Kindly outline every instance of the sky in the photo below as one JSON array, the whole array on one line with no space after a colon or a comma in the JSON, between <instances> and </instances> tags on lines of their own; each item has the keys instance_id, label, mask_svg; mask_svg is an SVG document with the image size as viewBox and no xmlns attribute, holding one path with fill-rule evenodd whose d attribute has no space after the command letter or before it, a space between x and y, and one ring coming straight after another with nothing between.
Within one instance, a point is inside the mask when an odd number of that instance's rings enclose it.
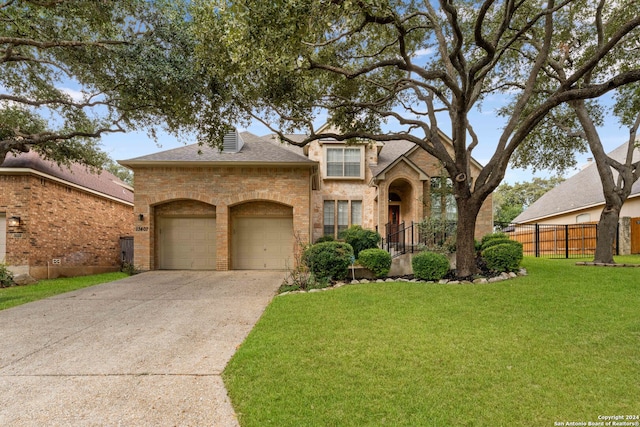
<instances>
[{"instance_id":1,"label":"sky","mask_svg":"<svg viewBox=\"0 0 640 427\"><path fill-rule=\"evenodd\" d=\"M165 133L159 133L158 142L147 136L146 132L141 132L118 133L110 134L102 138L103 149L113 160L124 160L183 146L185 145L185 139L189 143L196 143L195 136L178 139ZM474 111L470 112L470 119L479 138L480 144L474 151L474 158L483 165L487 163L492 154L502 129L504 121L494 113L502 102L498 99L493 100L489 99L484 103L482 112ZM605 126L599 129L606 153L609 152L625 142L628 137L628 130L620 127L615 118L610 116L605 119ZM547 178L557 174L553 171L538 171L534 173L530 170L515 169L510 167L507 172L503 182L511 184L530 181L535 177ZM586 165L591 153L577 155L577 167L562 174L566 179L579 171L582 166ZM248 131L257 135L265 135L271 133L266 127L258 122L247 128L239 128L240 131ZM323 123L315 123L319 125Z\"/></svg>"}]
</instances>

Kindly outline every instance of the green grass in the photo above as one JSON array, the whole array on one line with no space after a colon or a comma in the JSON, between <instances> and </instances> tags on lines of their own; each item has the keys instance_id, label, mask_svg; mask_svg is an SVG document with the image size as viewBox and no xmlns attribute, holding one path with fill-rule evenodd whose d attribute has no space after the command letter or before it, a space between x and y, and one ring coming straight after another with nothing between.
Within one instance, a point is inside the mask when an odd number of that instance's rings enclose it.
<instances>
[{"instance_id":1,"label":"green grass","mask_svg":"<svg viewBox=\"0 0 640 427\"><path fill-rule=\"evenodd\" d=\"M403 283L368 284L349 286L326 292L277 297L226 368L223 377L242 426L550 426L556 422L579 421L598 421L598 415L640 414L640 279L640 268L575 267L575 260L524 259L529 276L489 285L434 285ZM640 263L640 258L634 257L623 262Z\"/></svg>"},{"instance_id":2,"label":"green grass","mask_svg":"<svg viewBox=\"0 0 640 427\"><path fill-rule=\"evenodd\" d=\"M121 279L128 276L124 273L117 272L113 273L109 273L69 278L62 278L46 280L42 280L35 284L23 286L19 286L7 288L0 288L0 310L5 309L63 293L86 287Z\"/></svg>"}]
</instances>

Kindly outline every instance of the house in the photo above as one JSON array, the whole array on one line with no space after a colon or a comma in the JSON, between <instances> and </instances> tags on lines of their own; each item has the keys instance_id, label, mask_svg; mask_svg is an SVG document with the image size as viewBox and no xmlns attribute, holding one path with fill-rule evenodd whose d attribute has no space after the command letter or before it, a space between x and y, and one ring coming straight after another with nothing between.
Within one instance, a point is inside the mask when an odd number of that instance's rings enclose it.
<instances>
[{"instance_id":1,"label":"house","mask_svg":"<svg viewBox=\"0 0 640 427\"><path fill-rule=\"evenodd\" d=\"M280 143L273 135L260 137L247 132L227 135L222 150L195 144L119 162L134 171L136 182L135 209L135 266L143 270L164 269L282 269L293 266L295 249L324 235L338 236L341 231L353 225L384 231L386 224L418 222L428 215L456 216L454 197L430 189L448 185L439 162L409 141L393 141L383 144L368 141L352 144L330 139L314 141L303 148ZM482 207L476 231L478 237L492 231L491 198ZM472 175L478 173L481 166L474 162Z\"/></svg>"},{"instance_id":2,"label":"house","mask_svg":"<svg viewBox=\"0 0 640 427\"><path fill-rule=\"evenodd\" d=\"M28 274L37 279L90 274L120 270L120 237L131 234L133 223L133 189L105 170L99 175L88 172L85 167L75 164L67 168L45 160L33 151L15 156L9 152L0 167L0 262L5 263L14 274Z\"/></svg>"},{"instance_id":3,"label":"house","mask_svg":"<svg viewBox=\"0 0 640 427\"><path fill-rule=\"evenodd\" d=\"M513 224L569 225L598 222L605 202L601 180L595 163L591 161L583 169L546 193L514 219ZM622 246L633 246L621 249L621 253L640 253L640 180L633 185L630 195L624 204L620 214L621 222L622 240L629 243ZM627 150L626 143L607 154L612 158L624 163ZM639 150L635 149L634 154L634 162L640 160Z\"/></svg>"}]
</instances>

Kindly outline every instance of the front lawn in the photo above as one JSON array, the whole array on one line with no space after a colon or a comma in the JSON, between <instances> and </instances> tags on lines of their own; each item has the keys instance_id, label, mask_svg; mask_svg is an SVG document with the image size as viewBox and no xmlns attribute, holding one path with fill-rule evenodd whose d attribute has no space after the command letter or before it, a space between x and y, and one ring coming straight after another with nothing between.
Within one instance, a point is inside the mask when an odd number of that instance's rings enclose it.
<instances>
[{"instance_id":1,"label":"front lawn","mask_svg":"<svg viewBox=\"0 0 640 427\"><path fill-rule=\"evenodd\" d=\"M640 414L640 268L575 267L575 260L547 260L524 258L530 275L490 285L433 285L406 283L377 283L348 286L330 291L277 297L226 368L224 379L242 426L496 426L550 426L568 422L599 422L598 416Z\"/></svg>"},{"instance_id":2,"label":"front lawn","mask_svg":"<svg viewBox=\"0 0 640 427\"><path fill-rule=\"evenodd\" d=\"M62 278L46 280L42 280L35 284L23 286L16 286L8 288L0 288L0 310L1 310L48 297L86 287L117 280L128 276L127 274L118 272L68 278Z\"/></svg>"}]
</instances>

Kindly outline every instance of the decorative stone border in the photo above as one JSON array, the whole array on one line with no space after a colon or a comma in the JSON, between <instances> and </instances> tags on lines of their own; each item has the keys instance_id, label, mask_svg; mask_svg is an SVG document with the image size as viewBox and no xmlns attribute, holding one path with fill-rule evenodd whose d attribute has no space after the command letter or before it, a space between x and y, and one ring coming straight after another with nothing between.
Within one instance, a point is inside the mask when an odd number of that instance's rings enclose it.
<instances>
[{"instance_id":1,"label":"decorative stone border","mask_svg":"<svg viewBox=\"0 0 640 427\"><path fill-rule=\"evenodd\" d=\"M276 296L288 295L286 294L309 293L320 292L339 288L344 286L356 284L377 283L405 282L410 283L437 284L461 285L468 284L484 284L500 282L522 276L527 276L528 274L526 269L522 268L517 273L513 272L508 273L504 272L497 276L491 277L490 278L480 277L472 281L464 280L450 280L444 279L437 281L427 281L416 279L397 278L377 279L367 279L344 281L338 282L333 285L324 288L312 289L308 291L300 290L280 293Z\"/></svg>"},{"instance_id":2,"label":"decorative stone border","mask_svg":"<svg viewBox=\"0 0 640 427\"><path fill-rule=\"evenodd\" d=\"M574 265L581 266L585 266L606 267L621 267L640 268L640 264L628 264L612 263L614 264L609 263L605 263L585 262L576 262L576 264Z\"/></svg>"}]
</instances>

